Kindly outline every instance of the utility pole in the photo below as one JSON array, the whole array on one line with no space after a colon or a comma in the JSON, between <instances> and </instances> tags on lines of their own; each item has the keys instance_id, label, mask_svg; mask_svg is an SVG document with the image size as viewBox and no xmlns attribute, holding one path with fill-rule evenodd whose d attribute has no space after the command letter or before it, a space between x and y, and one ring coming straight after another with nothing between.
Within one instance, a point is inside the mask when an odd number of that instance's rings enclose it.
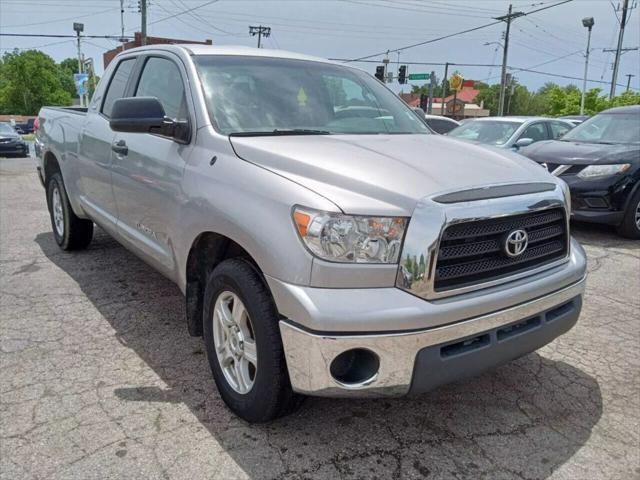
<instances>
[{"instance_id":1,"label":"utility pole","mask_svg":"<svg viewBox=\"0 0 640 480\"><path fill-rule=\"evenodd\" d=\"M627 21L627 13L629 0L623 0L622 14L621 18L617 45L615 58L614 62L612 78L609 98L611 99L615 96L617 79L619 64L623 41L624 31L625 25Z\"/></svg>"},{"instance_id":2,"label":"utility pole","mask_svg":"<svg viewBox=\"0 0 640 480\"><path fill-rule=\"evenodd\" d=\"M139 0L141 17L141 45L147 45L147 0Z\"/></svg>"},{"instance_id":3,"label":"utility pole","mask_svg":"<svg viewBox=\"0 0 640 480\"><path fill-rule=\"evenodd\" d=\"M430 76L429 91L429 95L427 107L427 113L430 114L432 113L432 108L434 92L435 87L437 83L435 71L431 71Z\"/></svg>"},{"instance_id":4,"label":"utility pole","mask_svg":"<svg viewBox=\"0 0 640 480\"><path fill-rule=\"evenodd\" d=\"M73 22L73 28L76 33L77 39L77 44L78 66L78 73L81 74L83 73L83 60L81 50L81 35L80 35L84 28L84 24ZM79 94L78 96L79 98L81 108L84 106L84 96Z\"/></svg>"},{"instance_id":5,"label":"utility pole","mask_svg":"<svg viewBox=\"0 0 640 480\"><path fill-rule=\"evenodd\" d=\"M448 72L449 63L447 61L445 64L444 76L443 79L441 97L441 115L444 116L445 106L446 89Z\"/></svg>"},{"instance_id":6,"label":"utility pole","mask_svg":"<svg viewBox=\"0 0 640 480\"><path fill-rule=\"evenodd\" d=\"M121 36L119 40L119 41L123 43L126 42L125 34L124 15L124 0L120 0L120 7L121 27Z\"/></svg>"},{"instance_id":7,"label":"utility pole","mask_svg":"<svg viewBox=\"0 0 640 480\"><path fill-rule=\"evenodd\" d=\"M630 90L630 86L631 78L635 76L634 74L627 74L627 80L626 91L628 91Z\"/></svg>"},{"instance_id":8,"label":"utility pole","mask_svg":"<svg viewBox=\"0 0 640 480\"><path fill-rule=\"evenodd\" d=\"M272 28L260 25L258 26L249 26L249 32L251 36L258 36L257 48L261 48L261 39L263 35L266 38L270 36L271 29Z\"/></svg>"},{"instance_id":9,"label":"utility pole","mask_svg":"<svg viewBox=\"0 0 640 480\"><path fill-rule=\"evenodd\" d=\"M508 47L509 43L510 27L512 19L525 15L522 11L512 12L512 6L510 3L507 15L496 17L494 19L506 22L506 28L503 53L503 58L501 74L501 83L499 100L498 115L502 116L504 112L504 106L506 87L506 72L508 56Z\"/></svg>"},{"instance_id":10,"label":"utility pole","mask_svg":"<svg viewBox=\"0 0 640 480\"><path fill-rule=\"evenodd\" d=\"M582 22L584 27L588 28L588 35L586 51L585 60L585 64L583 81L583 85L581 97L580 111L580 115L584 115L584 109L586 90L589 57L590 51L590 44L591 34L594 23L594 17L586 17L588 18L583 18Z\"/></svg>"}]
</instances>

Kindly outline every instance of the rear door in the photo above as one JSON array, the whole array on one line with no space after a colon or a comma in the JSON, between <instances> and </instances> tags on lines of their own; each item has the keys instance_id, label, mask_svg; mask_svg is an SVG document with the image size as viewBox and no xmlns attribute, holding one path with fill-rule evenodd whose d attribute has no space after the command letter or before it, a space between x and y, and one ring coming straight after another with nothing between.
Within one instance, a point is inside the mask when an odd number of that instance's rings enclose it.
<instances>
[{"instance_id":1,"label":"rear door","mask_svg":"<svg viewBox=\"0 0 640 480\"><path fill-rule=\"evenodd\" d=\"M565 135L572 127L565 122L555 121L549 121L548 123L550 130L551 135L551 139L558 139Z\"/></svg>"},{"instance_id":2,"label":"rear door","mask_svg":"<svg viewBox=\"0 0 640 480\"><path fill-rule=\"evenodd\" d=\"M125 96L131 80L137 58L133 55L119 60L105 89L97 93L90 104L85 123L80 133L79 163L81 171L79 176L80 182L79 189L82 206L98 224L107 229L113 231L116 227L117 214L116 205L111 183L112 146L114 134L109 125L109 120L113 104L116 100Z\"/></svg>"},{"instance_id":3,"label":"rear door","mask_svg":"<svg viewBox=\"0 0 640 480\"><path fill-rule=\"evenodd\" d=\"M126 148L126 153L114 154L112 167L114 192L118 211L118 233L135 250L161 271L170 274L174 268L174 260L172 248L172 238L184 198L182 191L182 180L185 164L191 152L195 133L195 122L194 109L188 87L186 70L180 59L171 53L158 51L145 55L141 58L132 96L156 97L163 106L167 117L188 122L191 134L189 142L181 142L158 134L116 133L113 139L114 144Z\"/></svg>"},{"instance_id":4,"label":"rear door","mask_svg":"<svg viewBox=\"0 0 640 480\"><path fill-rule=\"evenodd\" d=\"M515 141L525 138L529 138L533 140L532 144L533 143L544 140L548 140L550 138L550 134L544 121L537 121L528 125L524 130L518 137Z\"/></svg>"}]
</instances>

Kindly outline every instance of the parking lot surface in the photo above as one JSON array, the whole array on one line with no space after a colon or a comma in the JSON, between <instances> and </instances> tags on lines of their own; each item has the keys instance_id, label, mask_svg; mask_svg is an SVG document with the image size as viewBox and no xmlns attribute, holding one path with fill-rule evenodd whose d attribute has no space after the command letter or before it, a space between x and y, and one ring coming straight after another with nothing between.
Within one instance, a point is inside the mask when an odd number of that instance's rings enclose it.
<instances>
[{"instance_id":1,"label":"parking lot surface","mask_svg":"<svg viewBox=\"0 0 640 480\"><path fill-rule=\"evenodd\" d=\"M473 379L453 384L418 397L380 400L308 399L297 413L267 425L248 425L227 411L215 388L200 339L187 336L183 299L178 288L133 256L98 228L89 250L70 254L58 250L52 235L44 196L31 159L0 159L0 479L208 478L227 479L441 478L446 479L640 479L640 242L621 239L609 228L574 225L573 232L589 253L589 278L583 313L576 328L541 350Z\"/></svg>"}]
</instances>

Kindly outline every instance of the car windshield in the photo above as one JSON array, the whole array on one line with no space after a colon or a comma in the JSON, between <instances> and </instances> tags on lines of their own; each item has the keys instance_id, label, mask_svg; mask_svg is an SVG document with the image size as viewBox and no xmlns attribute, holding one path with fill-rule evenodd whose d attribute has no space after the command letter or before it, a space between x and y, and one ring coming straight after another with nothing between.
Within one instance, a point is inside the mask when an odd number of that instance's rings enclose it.
<instances>
[{"instance_id":1,"label":"car windshield","mask_svg":"<svg viewBox=\"0 0 640 480\"><path fill-rule=\"evenodd\" d=\"M239 56L195 56L211 120L220 132L227 135L348 134L429 134L429 129L396 95L371 76L357 70L327 63L299 60L263 57Z\"/></svg>"},{"instance_id":2,"label":"car windshield","mask_svg":"<svg viewBox=\"0 0 640 480\"><path fill-rule=\"evenodd\" d=\"M631 113L602 113L592 117L579 125L562 137L562 141L571 141L591 143L616 144L636 144L640 143L640 115Z\"/></svg>"},{"instance_id":3,"label":"car windshield","mask_svg":"<svg viewBox=\"0 0 640 480\"><path fill-rule=\"evenodd\" d=\"M1 124L0 125L0 134L6 135L11 134L15 134L16 132L9 124L3 123Z\"/></svg>"},{"instance_id":4,"label":"car windshield","mask_svg":"<svg viewBox=\"0 0 640 480\"><path fill-rule=\"evenodd\" d=\"M508 121L479 121L469 121L455 128L448 133L449 136L466 140L476 141L487 144L496 145L501 145L505 144L523 123Z\"/></svg>"}]
</instances>

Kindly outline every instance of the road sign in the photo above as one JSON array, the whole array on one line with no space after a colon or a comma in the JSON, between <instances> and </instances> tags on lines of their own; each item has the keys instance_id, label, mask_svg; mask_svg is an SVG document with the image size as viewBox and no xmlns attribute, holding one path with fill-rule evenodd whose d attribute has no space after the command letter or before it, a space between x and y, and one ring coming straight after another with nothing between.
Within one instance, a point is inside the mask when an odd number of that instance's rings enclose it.
<instances>
[{"instance_id":1,"label":"road sign","mask_svg":"<svg viewBox=\"0 0 640 480\"><path fill-rule=\"evenodd\" d=\"M430 78L430 74L428 73L421 73L417 74L409 74L408 77L409 80L429 80Z\"/></svg>"},{"instance_id":2,"label":"road sign","mask_svg":"<svg viewBox=\"0 0 640 480\"><path fill-rule=\"evenodd\" d=\"M462 88L463 83L464 79L460 74L456 73L455 73L450 77L449 82L449 84L451 89L456 91L460 91Z\"/></svg>"},{"instance_id":3,"label":"road sign","mask_svg":"<svg viewBox=\"0 0 640 480\"><path fill-rule=\"evenodd\" d=\"M78 95L80 96L84 95L88 93L87 83L89 77L87 73L82 73L78 74L74 74L74 81Z\"/></svg>"}]
</instances>

